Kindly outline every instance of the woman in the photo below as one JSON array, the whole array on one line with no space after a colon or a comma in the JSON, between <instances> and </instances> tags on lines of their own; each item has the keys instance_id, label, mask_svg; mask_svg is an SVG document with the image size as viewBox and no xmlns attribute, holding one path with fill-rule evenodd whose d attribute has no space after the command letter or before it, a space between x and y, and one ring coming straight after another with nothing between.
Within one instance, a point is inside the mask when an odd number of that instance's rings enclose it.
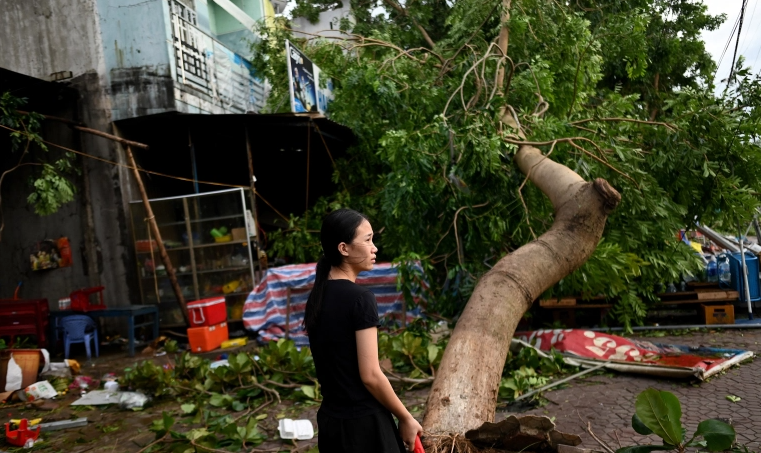
<instances>
[{"instance_id":1,"label":"woman","mask_svg":"<svg viewBox=\"0 0 761 453\"><path fill-rule=\"evenodd\" d=\"M396 395L380 367L378 357L377 328L379 324L376 301L372 292L355 284L358 273L373 269L378 249L374 246L372 226L364 215L350 209L340 209L329 214L323 221L321 232L323 255L317 263L315 283L306 305L304 324L308 333L310 344L323 397L323 401L317 415L319 451L326 453L402 453L413 448L416 435L422 433L422 428L407 410ZM397 429L391 414L397 417L399 424Z\"/></svg>"}]
</instances>

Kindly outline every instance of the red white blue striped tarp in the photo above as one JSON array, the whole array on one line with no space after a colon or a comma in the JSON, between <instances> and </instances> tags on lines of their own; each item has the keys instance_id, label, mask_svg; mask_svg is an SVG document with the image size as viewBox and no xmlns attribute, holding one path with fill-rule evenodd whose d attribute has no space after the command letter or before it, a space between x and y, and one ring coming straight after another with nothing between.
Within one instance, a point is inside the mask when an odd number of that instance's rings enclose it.
<instances>
[{"instance_id":1,"label":"red white blue striped tarp","mask_svg":"<svg viewBox=\"0 0 761 453\"><path fill-rule=\"evenodd\" d=\"M243 309L243 324L249 330L258 332L261 340L268 341L283 338L288 328L290 337L299 346L308 346L308 339L302 327L306 302L314 283L316 263L291 265L268 269L265 277L248 296ZM389 263L377 263L372 271L359 273L356 283L369 289L375 294L380 318L387 321L401 318L403 295L397 288L397 269ZM408 321L420 316L420 306L406 312ZM288 289L290 289L290 307L289 326L286 326L286 309ZM422 300L422 294L413 294L416 300ZM422 274L422 269L417 266Z\"/></svg>"}]
</instances>

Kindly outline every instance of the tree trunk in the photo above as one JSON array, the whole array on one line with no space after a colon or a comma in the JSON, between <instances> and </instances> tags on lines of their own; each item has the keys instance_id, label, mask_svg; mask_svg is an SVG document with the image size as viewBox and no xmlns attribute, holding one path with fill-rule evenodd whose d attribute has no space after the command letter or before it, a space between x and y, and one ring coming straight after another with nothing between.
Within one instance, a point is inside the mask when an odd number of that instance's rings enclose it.
<instances>
[{"instance_id":1,"label":"tree trunk","mask_svg":"<svg viewBox=\"0 0 761 453\"><path fill-rule=\"evenodd\" d=\"M537 239L503 258L480 279L454 330L445 352L428 399L423 424L425 431L432 434L463 433L488 421L493 423L500 381L512 336L521 317L536 299L547 289L579 267L590 257L600 240L607 216L620 203L620 195L603 178L588 183L570 169L545 157L538 148L521 146L514 159L520 169L552 202L555 212L555 220L551 228Z\"/></svg>"}]
</instances>

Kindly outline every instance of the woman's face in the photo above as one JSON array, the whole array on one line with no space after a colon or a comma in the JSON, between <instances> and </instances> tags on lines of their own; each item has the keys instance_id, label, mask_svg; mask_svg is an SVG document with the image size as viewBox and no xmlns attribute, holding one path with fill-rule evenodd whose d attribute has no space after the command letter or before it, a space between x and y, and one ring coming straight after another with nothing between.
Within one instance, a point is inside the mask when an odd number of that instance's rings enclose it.
<instances>
[{"instance_id":1,"label":"woman's face","mask_svg":"<svg viewBox=\"0 0 761 453\"><path fill-rule=\"evenodd\" d=\"M368 270L372 270L376 260L376 254L378 250L373 243L373 232L372 227L367 220L363 220L361 224L357 228L355 236L353 240L350 244L346 244L345 252L349 254L344 256L344 262L347 264L360 271Z\"/></svg>"}]
</instances>

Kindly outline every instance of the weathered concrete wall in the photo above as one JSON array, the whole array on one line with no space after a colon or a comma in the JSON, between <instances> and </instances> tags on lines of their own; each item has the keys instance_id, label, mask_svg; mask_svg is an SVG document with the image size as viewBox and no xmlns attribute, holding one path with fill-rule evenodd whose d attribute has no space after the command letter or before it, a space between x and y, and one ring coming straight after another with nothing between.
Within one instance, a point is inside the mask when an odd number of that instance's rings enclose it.
<instances>
[{"instance_id":1,"label":"weathered concrete wall","mask_svg":"<svg viewBox=\"0 0 761 453\"><path fill-rule=\"evenodd\" d=\"M93 159L89 159L83 163L87 166L90 198L94 211L94 219L95 240L100 253L98 272L100 283L106 287L105 296L110 306L119 306L139 303L139 295L136 288L134 257L131 247L130 225L128 216L127 205L132 196L132 184L128 169ZM110 100L99 83L100 77L94 73L87 73L75 78L71 84L80 91L79 119L91 127L103 131L111 131L111 105ZM86 153L126 166L124 156L113 142L90 134L82 134L81 145Z\"/></svg>"},{"instance_id":2,"label":"weathered concrete wall","mask_svg":"<svg viewBox=\"0 0 761 453\"><path fill-rule=\"evenodd\" d=\"M94 129L109 132L113 112L99 10L96 0L34 0L30 1L0 0L0 42L7 43L0 54L0 66L21 73L41 78L58 71L72 71L74 78L65 82L78 90L80 95L76 117ZM90 275L85 276L85 268L73 268L50 274L49 280L73 273L80 277L68 279L66 287L89 286L102 283L106 288L105 297L108 305L117 306L138 302L137 293L131 287L135 282L128 220L125 209L129 199L130 177L124 168L91 159L84 159L93 213L95 251L94 255L98 265ZM36 224L41 230L23 228L11 241L22 247L41 239L40 233L53 234L46 222L55 227L59 214L46 219L35 218L32 213L27 219L24 208L16 205L21 224ZM98 157L117 162L123 158L113 143L98 137L85 134L71 146ZM60 215L63 220L67 216L82 217L82 209L65 206ZM135 50L134 54L125 54L125 58L138 59L140 54ZM54 289L48 297L57 299L60 289ZM81 224L63 224L68 229L81 228ZM75 239L72 249L77 250L79 239ZM36 291L46 291L41 284ZM71 235L81 238L84 232Z\"/></svg>"},{"instance_id":3,"label":"weathered concrete wall","mask_svg":"<svg viewBox=\"0 0 761 453\"><path fill-rule=\"evenodd\" d=\"M4 43L3 50L0 54L0 66L24 74L44 79L52 73L60 71L72 71L75 76L90 71L103 72L104 66L100 32L96 14L97 9L96 0L0 0L0 42Z\"/></svg>"},{"instance_id":4,"label":"weathered concrete wall","mask_svg":"<svg viewBox=\"0 0 761 453\"><path fill-rule=\"evenodd\" d=\"M38 170L30 167L23 167L7 175L3 182L2 189L2 209L5 225L0 243L0 298L11 298L18 282L22 282L20 297L26 299L47 298L51 309L57 309L58 298L67 297L73 289L91 286L86 273L83 216L84 209L82 193L80 189L75 201L66 204L57 212L51 215L42 217L34 213L32 206L27 203L27 197L31 190L28 181ZM37 242L46 239L57 239L62 236L68 237L73 259L73 266L53 270L31 271L30 254L36 251ZM69 147L77 147L77 137L70 128L61 124L46 122L43 128L43 135L47 140ZM45 153L40 150L34 150L35 156L54 159L62 153L51 146L49 153ZM67 116L75 111L56 111L58 115ZM7 152L8 143L0 143L0 150ZM73 177L81 188L80 181ZM19 158L16 154L14 162Z\"/></svg>"},{"instance_id":5,"label":"weathered concrete wall","mask_svg":"<svg viewBox=\"0 0 761 453\"><path fill-rule=\"evenodd\" d=\"M116 121L122 119L165 112L174 110L171 63L169 49L167 45L168 15L168 3L164 0L98 0L98 14L104 47L105 75L111 97L112 120Z\"/></svg>"}]
</instances>

